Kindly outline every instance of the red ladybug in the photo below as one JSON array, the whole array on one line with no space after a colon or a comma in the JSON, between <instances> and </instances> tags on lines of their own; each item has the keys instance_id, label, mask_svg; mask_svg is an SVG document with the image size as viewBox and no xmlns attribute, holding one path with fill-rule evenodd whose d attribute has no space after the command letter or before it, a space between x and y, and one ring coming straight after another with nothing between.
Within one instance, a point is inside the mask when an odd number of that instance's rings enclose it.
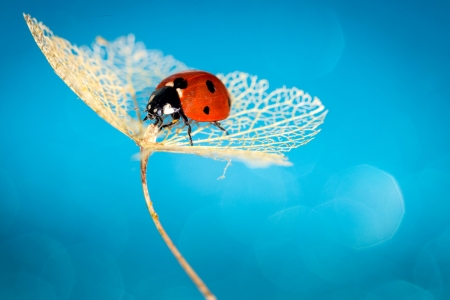
<instances>
[{"instance_id":1,"label":"red ladybug","mask_svg":"<svg viewBox=\"0 0 450 300\"><path fill-rule=\"evenodd\" d=\"M176 124L182 118L186 126L188 126L188 134L191 146L192 144L190 119L200 122L210 122L216 126L221 130L228 134L218 121L226 119L229 115L231 106L230 97L228 92L222 81L212 74L203 71L193 70L189 70L171 75L163 80L156 88L150 97L145 111L147 114L143 121L156 119L155 125L161 129L170 127ZM167 124L163 124L162 115L171 115L172 121Z\"/></svg>"}]
</instances>

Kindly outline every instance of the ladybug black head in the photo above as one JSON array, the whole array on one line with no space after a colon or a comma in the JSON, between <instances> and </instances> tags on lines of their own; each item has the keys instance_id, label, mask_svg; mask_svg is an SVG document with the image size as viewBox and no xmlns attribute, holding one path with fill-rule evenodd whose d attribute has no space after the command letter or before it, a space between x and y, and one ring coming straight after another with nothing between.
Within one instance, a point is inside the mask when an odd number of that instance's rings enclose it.
<instances>
[{"instance_id":1,"label":"ladybug black head","mask_svg":"<svg viewBox=\"0 0 450 300\"><path fill-rule=\"evenodd\" d=\"M180 99L178 93L175 88L170 86L166 86L161 88L154 91L151 95L145 111L147 115L144 119L144 121L148 119L152 120L156 118L160 120L163 115L171 115L180 111L181 107Z\"/></svg>"}]
</instances>

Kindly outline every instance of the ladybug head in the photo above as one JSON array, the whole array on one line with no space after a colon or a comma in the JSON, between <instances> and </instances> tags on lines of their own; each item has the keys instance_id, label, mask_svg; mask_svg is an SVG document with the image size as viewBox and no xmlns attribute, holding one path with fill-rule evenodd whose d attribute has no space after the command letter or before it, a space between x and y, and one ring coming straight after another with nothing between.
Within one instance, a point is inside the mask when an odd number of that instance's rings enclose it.
<instances>
[{"instance_id":1,"label":"ladybug head","mask_svg":"<svg viewBox=\"0 0 450 300\"><path fill-rule=\"evenodd\" d=\"M161 88L154 91L151 95L145 111L147 115L144 119L144 121L148 119L152 120L156 118L160 120L163 115L171 115L178 112L181 108L180 99L178 94L175 88L168 86L166 86Z\"/></svg>"}]
</instances>

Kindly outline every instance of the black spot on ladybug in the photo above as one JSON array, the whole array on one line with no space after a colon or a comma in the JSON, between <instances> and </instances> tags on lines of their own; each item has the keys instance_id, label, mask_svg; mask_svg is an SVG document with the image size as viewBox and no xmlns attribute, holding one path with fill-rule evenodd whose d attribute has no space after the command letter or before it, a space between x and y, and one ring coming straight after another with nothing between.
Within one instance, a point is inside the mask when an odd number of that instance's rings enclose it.
<instances>
[{"instance_id":1,"label":"black spot on ladybug","mask_svg":"<svg viewBox=\"0 0 450 300\"><path fill-rule=\"evenodd\" d=\"M186 89L188 85L187 80L186 80L181 77L174 79L174 88Z\"/></svg>"},{"instance_id":2,"label":"black spot on ladybug","mask_svg":"<svg viewBox=\"0 0 450 300\"><path fill-rule=\"evenodd\" d=\"M231 101L229 97L228 98L228 106L231 107Z\"/></svg>"},{"instance_id":3,"label":"black spot on ladybug","mask_svg":"<svg viewBox=\"0 0 450 300\"><path fill-rule=\"evenodd\" d=\"M208 90L212 93L214 93L215 92L215 88L213 82L209 80L207 80L206 83Z\"/></svg>"},{"instance_id":4,"label":"black spot on ladybug","mask_svg":"<svg viewBox=\"0 0 450 300\"><path fill-rule=\"evenodd\" d=\"M204 113L208 115L210 110L209 107L210 106L205 106L203 110Z\"/></svg>"}]
</instances>

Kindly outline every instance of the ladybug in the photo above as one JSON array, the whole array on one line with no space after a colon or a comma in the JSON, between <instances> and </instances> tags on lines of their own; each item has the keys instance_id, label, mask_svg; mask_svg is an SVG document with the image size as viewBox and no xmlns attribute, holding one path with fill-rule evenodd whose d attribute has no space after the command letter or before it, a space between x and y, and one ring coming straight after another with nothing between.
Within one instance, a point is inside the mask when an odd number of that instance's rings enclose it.
<instances>
[{"instance_id":1,"label":"ladybug","mask_svg":"<svg viewBox=\"0 0 450 300\"><path fill-rule=\"evenodd\" d=\"M159 126L159 129L169 128L178 123L181 117L184 123L188 128L188 134L191 146L193 145L191 134L191 128L189 119L200 122L210 122L221 130L228 134L226 130L220 125L219 121L226 119L229 115L231 106L230 96L222 81L212 74L203 71L193 70L189 70L174 74L161 81L151 95L145 110L147 114L143 121L156 119L155 126ZM172 119L171 123L163 124L163 115L170 115Z\"/></svg>"}]
</instances>

